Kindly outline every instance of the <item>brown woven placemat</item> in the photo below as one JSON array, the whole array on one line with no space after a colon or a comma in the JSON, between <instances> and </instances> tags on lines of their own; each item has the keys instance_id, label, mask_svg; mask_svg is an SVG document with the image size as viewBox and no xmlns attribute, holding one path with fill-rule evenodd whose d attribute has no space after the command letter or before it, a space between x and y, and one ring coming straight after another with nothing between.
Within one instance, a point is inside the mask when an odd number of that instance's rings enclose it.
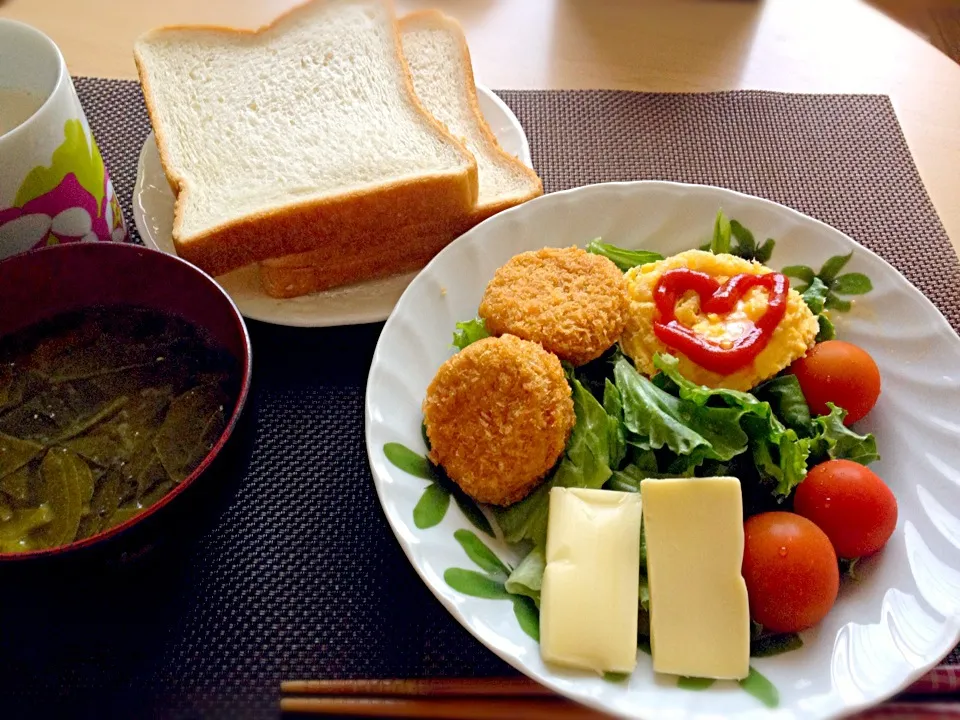
<instances>
[{"instance_id":1,"label":"brown woven placemat","mask_svg":"<svg viewBox=\"0 0 960 720\"><path fill-rule=\"evenodd\" d=\"M534 162L549 192L596 182L654 179L717 185L766 198L808 214L835 227L884 257L930 298L950 320L955 329L960 328L960 265L919 177L889 98L881 95L816 95L745 91L702 94L645 94L609 91L507 92L501 94L527 129Z\"/></svg>"},{"instance_id":2,"label":"brown woven placemat","mask_svg":"<svg viewBox=\"0 0 960 720\"><path fill-rule=\"evenodd\" d=\"M661 94L614 91L502 91L498 94L511 106L526 130L535 164L548 193L592 183L652 179L718 185L782 203L836 227L886 258L941 309L955 329L960 329L960 264L919 177L889 98L881 95L820 95L746 91L687 94ZM129 210L139 149L150 128L137 83L79 77L76 84L133 229Z\"/></svg>"},{"instance_id":3,"label":"brown woven placemat","mask_svg":"<svg viewBox=\"0 0 960 720\"><path fill-rule=\"evenodd\" d=\"M199 536L184 540L178 552L144 558L133 572L103 577L70 591L10 585L0 575L0 716L187 717L275 716L281 678L463 676L513 672L461 629L418 580L393 538L376 500L363 443L363 397L366 372L381 325L306 331L250 323L254 344L254 391L257 413L249 467L219 514L200 519ZM776 200L836 226L888 259L940 307L955 327L960 326L960 267L916 172L889 100L880 96L823 96L744 92L686 95L591 92L500 92L526 128L536 166L548 192L601 181L659 179L716 184ZM138 86L132 82L79 78L76 85L132 228L131 199L138 154L149 127Z\"/></svg>"}]
</instances>

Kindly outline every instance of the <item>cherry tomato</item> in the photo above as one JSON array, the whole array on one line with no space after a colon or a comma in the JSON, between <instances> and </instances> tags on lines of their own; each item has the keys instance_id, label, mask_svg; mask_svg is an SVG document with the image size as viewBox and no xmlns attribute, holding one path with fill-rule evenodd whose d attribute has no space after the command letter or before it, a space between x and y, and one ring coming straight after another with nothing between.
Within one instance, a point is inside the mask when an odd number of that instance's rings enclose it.
<instances>
[{"instance_id":1,"label":"cherry tomato","mask_svg":"<svg viewBox=\"0 0 960 720\"><path fill-rule=\"evenodd\" d=\"M794 501L795 512L812 521L825 533L832 543L838 557L850 559L869 555L882 549L896 528L898 510L896 498L888 486L869 468L848 460L839 459L825 462L812 468L797 489Z\"/></svg>"},{"instance_id":2,"label":"cherry tomato","mask_svg":"<svg viewBox=\"0 0 960 720\"><path fill-rule=\"evenodd\" d=\"M749 518L744 524L745 544L742 572L748 591L751 617L766 628L777 633L796 632L810 627L821 621L833 606L839 589L839 573L836 555L828 537L811 521L793 513L776 511L759 514Z\"/></svg>"},{"instance_id":3,"label":"cherry tomato","mask_svg":"<svg viewBox=\"0 0 960 720\"><path fill-rule=\"evenodd\" d=\"M797 378L811 411L816 415L824 415L830 413L826 403L831 402L848 411L844 423L849 425L863 418L875 405L881 390L880 373L875 362L867 352L852 344L835 339L817 344L807 355L793 363L790 370Z\"/></svg>"}]
</instances>

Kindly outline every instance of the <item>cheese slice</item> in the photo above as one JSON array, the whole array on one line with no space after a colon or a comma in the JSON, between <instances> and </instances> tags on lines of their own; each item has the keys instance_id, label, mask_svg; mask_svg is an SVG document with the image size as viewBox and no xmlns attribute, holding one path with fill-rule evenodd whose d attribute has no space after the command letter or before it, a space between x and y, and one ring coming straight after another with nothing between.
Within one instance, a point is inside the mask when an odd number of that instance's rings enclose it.
<instances>
[{"instance_id":1,"label":"cheese slice","mask_svg":"<svg viewBox=\"0 0 960 720\"><path fill-rule=\"evenodd\" d=\"M553 488L550 494L546 562L541 591L541 655L545 661L598 672L630 673L636 665L641 501L639 494L600 490L571 488Z\"/></svg>"},{"instance_id":2,"label":"cheese slice","mask_svg":"<svg viewBox=\"0 0 960 720\"><path fill-rule=\"evenodd\" d=\"M643 517L650 598L651 643L654 671L661 673L719 679L742 679L748 675L750 628L747 589L741 574L744 543L742 504L739 479L723 478L646 479L642 481Z\"/></svg>"}]
</instances>

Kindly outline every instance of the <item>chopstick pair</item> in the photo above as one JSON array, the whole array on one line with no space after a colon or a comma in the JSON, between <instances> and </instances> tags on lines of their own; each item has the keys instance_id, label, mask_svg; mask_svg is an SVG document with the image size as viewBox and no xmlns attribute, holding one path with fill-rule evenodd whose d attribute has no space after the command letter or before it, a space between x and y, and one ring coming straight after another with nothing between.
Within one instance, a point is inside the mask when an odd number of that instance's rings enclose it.
<instances>
[{"instance_id":1,"label":"chopstick pair","mask_svg":"<svg viewBox=\"0 0 960 720\"><path fill-rule=\"evenodd\" d=\"M527 720L598 720L609 717L558 696L550 690L526 678L507 678L457 679L339 680L284 681L281 685L281 708L283 712L320 715L392 718L422 718L430 720L485 720L491 717L521 717Z\"/></svg>"},{"instance_id":2,"label":"chopstick pair","mask_svg":"<svg viewBox=\"0 0 960 720\"><path fill-rule=\"evenodd\" d=\"M423 718L429 720L478 720L493 717L521 717L527 720L599 720L607 716L560 697L548 689L525 677L502 678L462 678L363 680L298 680L281 682L281 708L283 712L319 715L391 718ZM858 720L898 720L917 717L960 718L960 703L912 702L906 698L946 696L960 692L960 665L938 667L911 686L900 697L857 716Z\"/></svg>"}]
</instances>

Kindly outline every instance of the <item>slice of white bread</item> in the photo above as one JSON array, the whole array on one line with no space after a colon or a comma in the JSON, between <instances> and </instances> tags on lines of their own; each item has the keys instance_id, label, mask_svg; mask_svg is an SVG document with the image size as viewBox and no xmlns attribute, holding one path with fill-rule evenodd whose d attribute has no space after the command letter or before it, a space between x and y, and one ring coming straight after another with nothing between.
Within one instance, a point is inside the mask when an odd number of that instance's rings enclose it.
<instances>
[{"instance_id":1,"label":"slice of white bread","mask_svg":"<svg viewBox=\"0 0 960 720\"><path fill-rule=\"evenodd\" d=\"M479 195L476 207L466 216L451 222L436 222L420 227L423 237L417 247L425 252L434 247L433 255L460 234L489 216L542 194L542 184L536 173L516 158L503 151L480 112L469 52L462 30L457 22L439 11L427 10L403 17L400 22L403 49L418 97L425 107L475 155L479 166ZM323 250L266 260L260 270L262 285L269 295L287 297L307 291L326 289L341 281L346 260L339 260ZM417 232L416 227L398 229L399 234L408 239ZM417 267L409 256L407 266L396 272ZM380 267L379 275L390 274L390 267ZM421 265L430 259L430 255L422 259ZM285 273L284 268L298 271Z\"/></svg>"},{"instance_id":2,"label":"slice of white bread","mask_svg":"<svg viewBox=\"0 0 960 720\"><path fill-rule=\"evenodd\" d=\"M540 178L520 160L504 151L480 111L469 49L462 29L457 21L437 10L427 10L409 14L400 19L400 26L403 50L412 76L415 93L424 107L473 153L479 165L479 194L474 214L483 218L541 195L543 190Z\"/></svg>"},{"instance_id":3,"label":"slice of white bread","mask_svg":"<svg viewBox=\"0 0 960 720\"><path fill-rule=\"evenodd\" d=\"M478 193L477 164L473 156L426 111L415 96L400 44L398 26L389 0L311 0L256 32L217 28L168 28L151 31L136 41L135 58L165 171L177 198L172 236L179 255L216 275L259 260L322 248L328 238L357 233L384 234L397 226L427 222L438 217L460 217L473 211Z\"/></svg>"}]
</instances>

